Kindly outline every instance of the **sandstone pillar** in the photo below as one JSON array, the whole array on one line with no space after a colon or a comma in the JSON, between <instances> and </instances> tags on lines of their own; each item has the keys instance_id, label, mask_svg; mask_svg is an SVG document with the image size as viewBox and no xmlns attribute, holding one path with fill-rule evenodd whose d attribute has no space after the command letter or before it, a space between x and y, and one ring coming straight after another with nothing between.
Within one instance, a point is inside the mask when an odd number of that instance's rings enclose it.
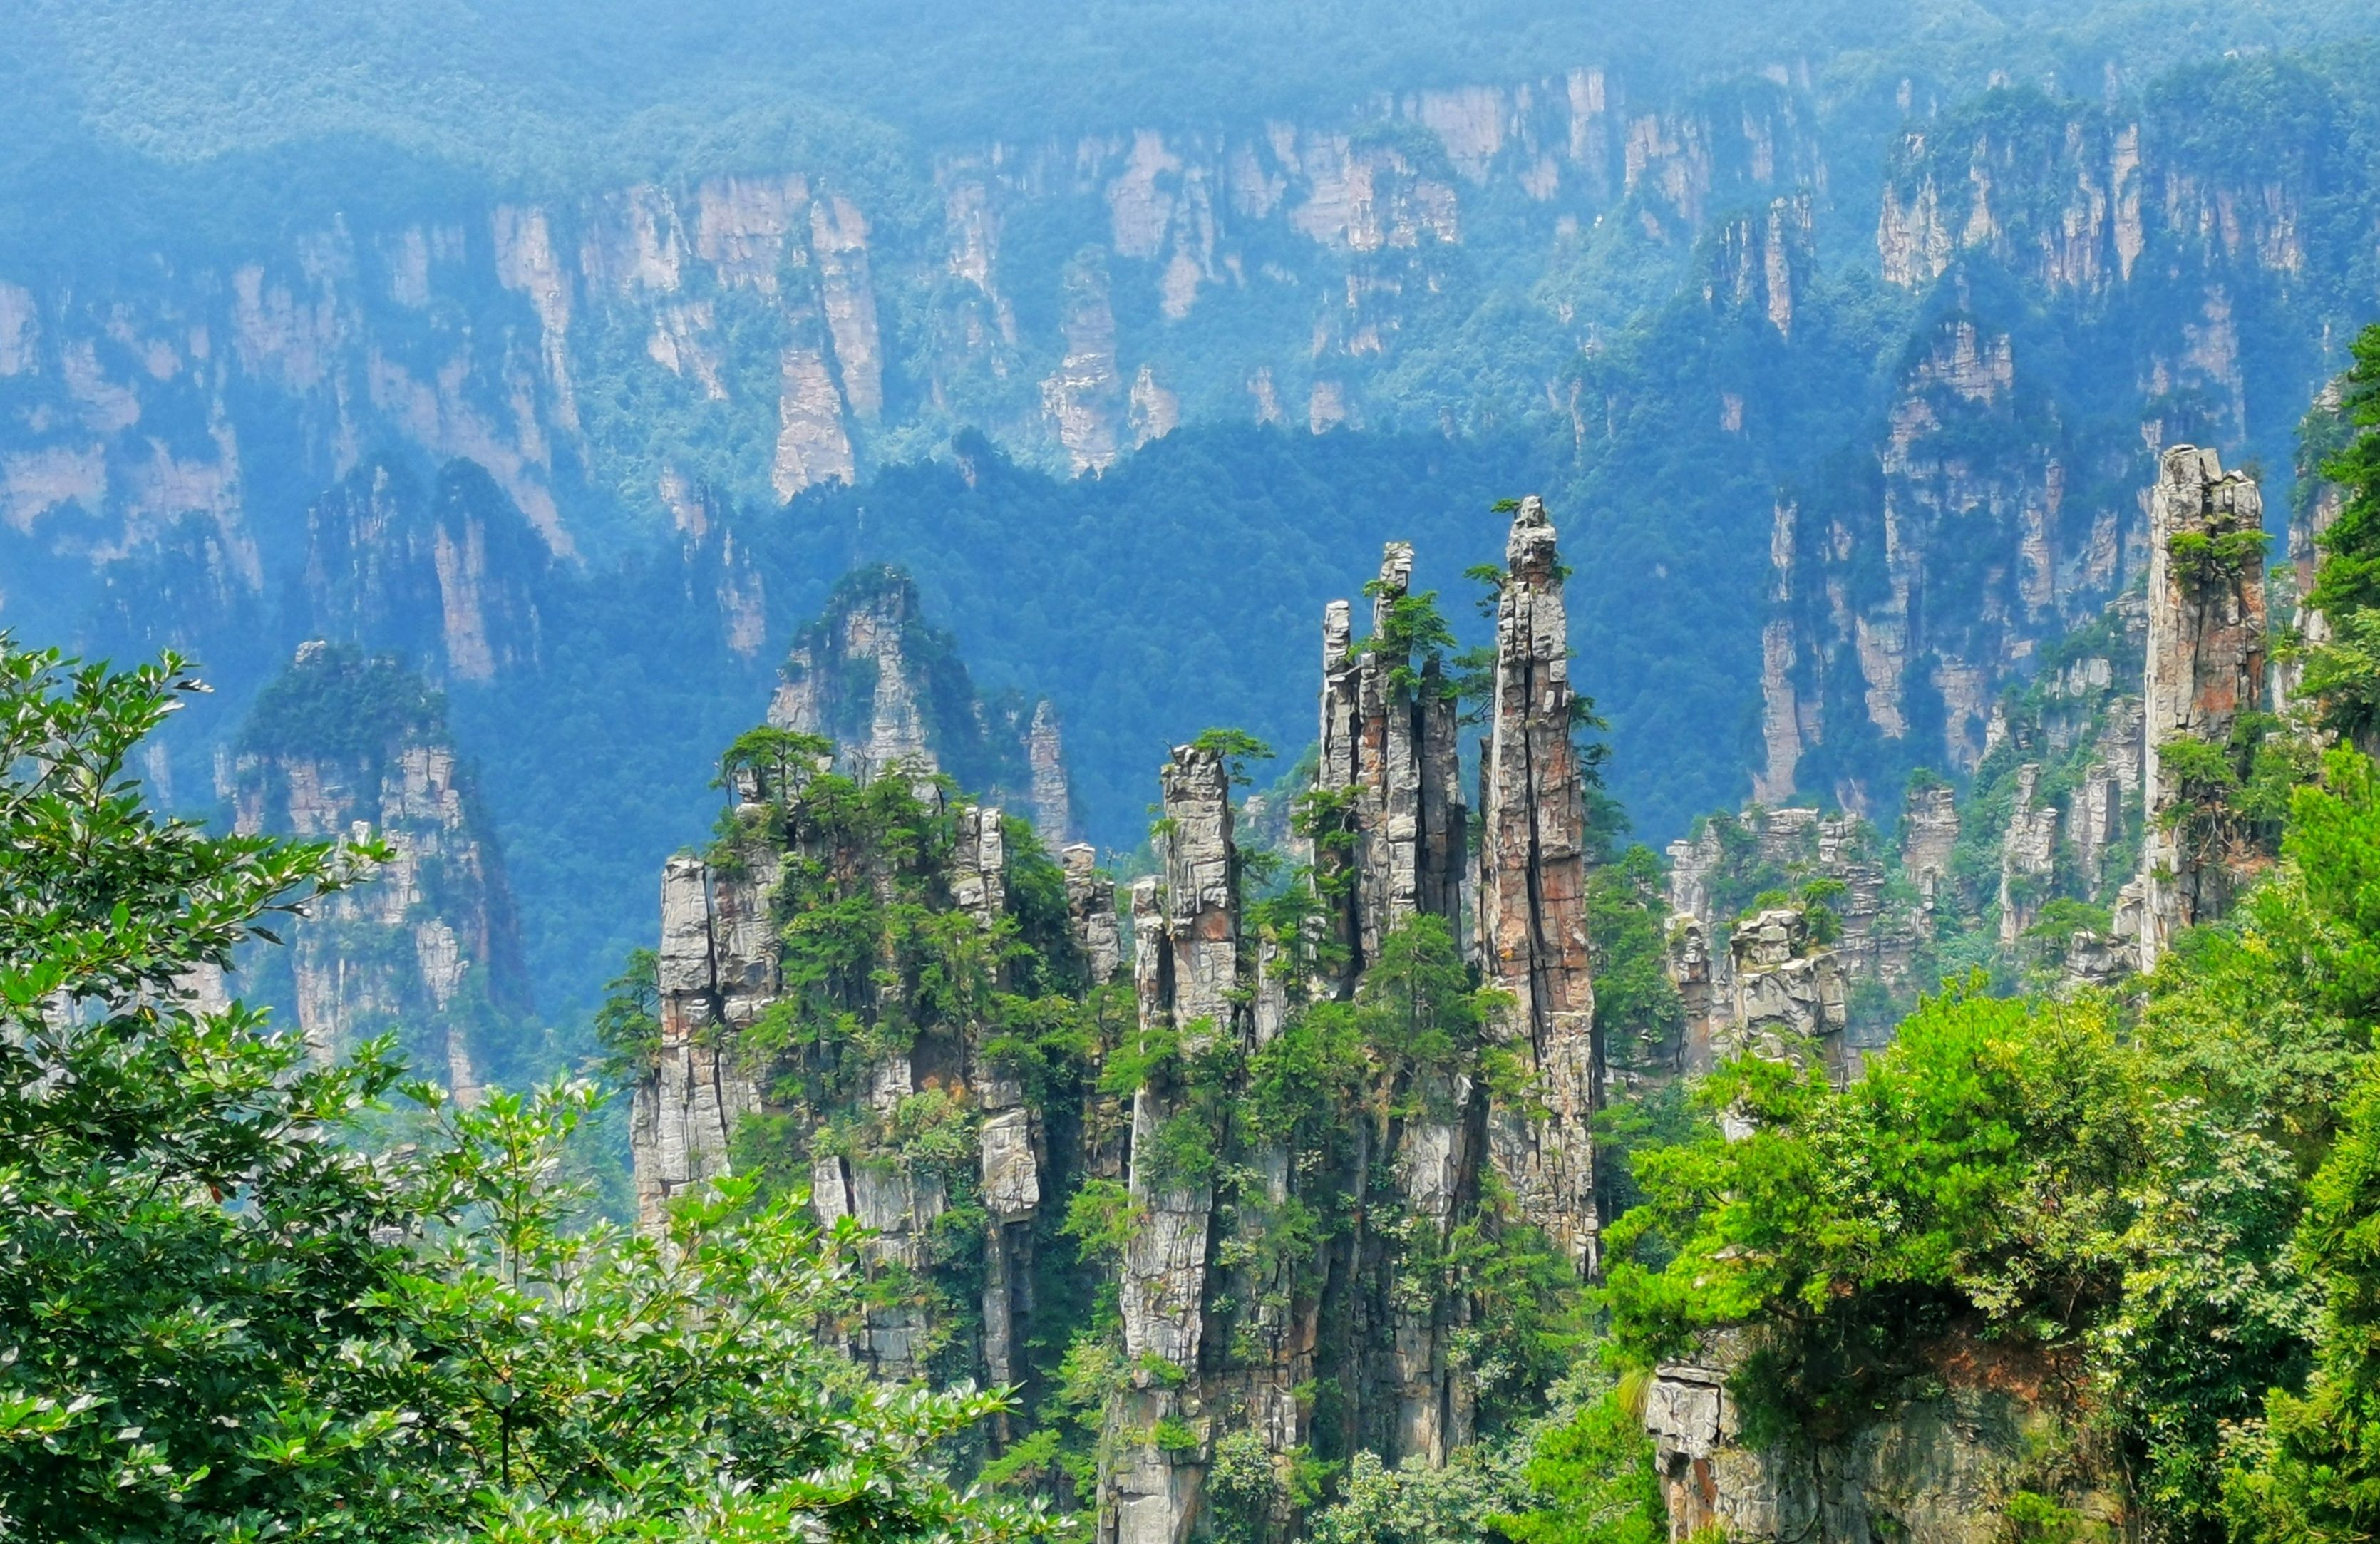
<instances>
[{"instance_id":1,"label":"sandstone pillar","mask_svg":"<svg viewBox=\"0 0 2380 1544\"><path fill-rule=\"evenodd\" d=\"M1494 693L1480 769L1482 825L1477 904L1479 954L1489 981L1512 998L1498 1029L1519 1055L1532 1089L1527 1105L1499 1104L1490 1113L1490 1156L1524 1218L1540 1228L1584 1270L1596 1269L1598 1228L1594 1194L1591 1118L1601 1096L1585 921L1584 787L1574 747L1563 580L1553 527L1539 498L1522 500L1508 538L1507 573L1499 604Z\"/></svg>"}]
</instances>

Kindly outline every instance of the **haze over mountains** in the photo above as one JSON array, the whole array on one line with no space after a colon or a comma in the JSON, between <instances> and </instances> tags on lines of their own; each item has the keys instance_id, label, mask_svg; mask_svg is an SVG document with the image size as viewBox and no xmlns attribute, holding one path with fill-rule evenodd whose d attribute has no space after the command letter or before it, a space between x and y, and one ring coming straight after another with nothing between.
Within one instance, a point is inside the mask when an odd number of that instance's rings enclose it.
<instances>
[{"instance_id":1,"label":"haze over mountains","mask_svg":"<svg viewBox=\"0 0 2380 1544\"><path fill-rule=\"evenodd\" d=\"M1493 554L1492 499L1538 487L1591 553L1572 604L1583 683L1613 725L1613 787L1653 838L1750 794L1883 808L1910 768L1972 765L1999 687L2140 567L2140 487L2157 444L2190 439L2261 461L2282 507L2296 422L2373 293L2373 75L2356 6L1838 7L909 7L868 13L452 5L406 9L29 6L8 63L13 172L0 212L0 621L116 654L176 642L210 663L220 710L176 726L170 786L200 805L246 699L314 635L403 650L446 685L519 874L533 959L625 945L640 923L558 920L685 839L714 743L762 697L784 640L853 563L903 561L985 680L1051 697L1068 730L1085 828L1109 847L1137 845L1148 768L1186 716L1241 723L1291 748L1306 742L1303 623L1338 587L1318 554L1412 536L1464 627L1456 571ZM420 490L468 461L483 544L333 576L331 489L385 461ZM618 822L601 883L537 855L581 851L577 798ZM534 612L552 646L503 636Z\"/></svg>"}]
</instances>

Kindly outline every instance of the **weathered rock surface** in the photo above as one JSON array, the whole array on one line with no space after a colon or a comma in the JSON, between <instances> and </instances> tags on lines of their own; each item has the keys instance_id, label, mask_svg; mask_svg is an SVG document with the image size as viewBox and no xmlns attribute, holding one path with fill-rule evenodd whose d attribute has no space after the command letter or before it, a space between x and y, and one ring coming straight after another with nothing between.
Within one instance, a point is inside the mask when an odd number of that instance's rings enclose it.
<instances>
[{"instance_id":1,"label":"weathered rock surface","mask_svg":"<svg viewBox=\"0 0 2380 1544\"><path fill-rule=\"evenodd\" d=\"M2055 871L2060 820L2057 807L2035 802L2042 768L2030 762L2018 770L2014 807L2003 840L1998 897L2000 942L2003 949L2014 949L2034 920Z\"/></svg>"},{"instance_id":2,"label":"weathered rock surface","mask_svg":"<svg viewBox=\"0 0 2380 1544\"><path fill-rule=\"evenodd\" d=\"M1203 1421L1202 1350L1216 1198L1210 1183L1168 1171L1174 1147L1159 1137L1170 1122L1211 1119L1197 1108L1196 1091L1167 1079L1143 1083L1133 1103L1129 1193L1138 1216L1123 1255L1120 1283L1124 1350L1132 1384L1109 1415L1110 1440L1119 1453L1103 1478L1100 1533L1119 1544L1181 1544L1196 1520L1211 1430L1192 1449L1165 1446L1160 1425ZM1248 1034L1241 948L1240 860L1233 840L1230 777L1221 754L1181 746L1162 771L1161 876L1141 880L1134 887L1135 977L1142 1035L1175 1036L1185 1060L1217 1040L1245 1040Z\"/></svg>"},{"instance_id":3,"label":"weathered rock surface","mask_svg":"<svg viewBox=\"0 0 2380 1544\"><path fill-rule=\"evenodd\" d=\"M887 1378L935 1371L1005 1383L1020 1376L1020 1346L1032 1326L1035 1236L1053 1190L1085 1161L1072 1148L1060 1151L1018 1072L989 1050L990 994L1009 988L1007 946L1016 937L1021 827L994 804L944 804L940 789L920 780L945 749L979 760L1005 720L985 709L941 635L921 621L906 577L879 569L844 587L826 618L802 634L771 712L775 725L829 738L841 766L861 784L891 777L929 794L903 843L882 844L845 820L818 820L807 801L824 765L743 772L732 833L710 859L683 854L664 868L661 914L659 1042L635 1094L631 1131L640 1226L656 1231L674 1198L729 1171L741 1125L756 1114L777 1118L822 1222L850 1216L868 1230L861 1258L880 1283L854 1332L854 1350ZM920 965L888 930L881 957L829 989L831 1002L796 998L783 971L787 911L819 904L817 894L786 891L789 871L832 894L961 918L984 936L980 948L944 937L933 1008L921 1011ZM1113 886L1083 846L1033 871L1038 948L1063 979L1096 988L1116 974L1121 952ZM821 1066L801 1044L752 1051L744 1034L778 1007L889 1029L832 1064L832 1097L812 1103ZM951 1258L949 1212L978 1204L985 1224L967 1310L952 1313L931 1285ZM1052 719L1043 724L1047 771L1062 784ZM1096 1122L1088 1112L1068 1122L1066 1141L1088 1140ZM974 1144L963 1165L948 1161L950 1134ZM1026 764L1023 724L1004 765ZM929 1149L912 1140L920 1128L938 1134Z\"/></svg>"},{"instance_id":4,"label":"weathered rock surface","mask_svg":"<svg viewBox=\"0 0 2380 1544\"><path fill-rule=\"evenodd\" d=\"M1425 912L1453 922L1459 915L1468 816L1461 795L1455 700L1439 667L1432 661L1416 669L1407 650L1396 648L1397 607L1409 597L1414 552L1407 542L1389 542L1374 586L1371 637L1360 648L1353 641L1349 603L1336 601L1325 612L1318 790L1343 803L1341 818L1354 839L1352 850L1325 853L1323 862L1352 879L1333 927L1347 955L1341 973L1342 991L1376 957L1386 934L1410 917Z\"/></svg>"},{"instance_id":5,"label":"weathered rock surface","mask_svg":"<svg viewBox=\"0 0 2380 1544\"><path fill-rule=\"evenodd\" d=\"M1673 1539L1682 1541L1715 1529L1732 1539L1823 1544L1985 1544L2008 1536L2004 1509L2016 1491L2046 1492L2095 1525L2120 1522L2116 1474L2088 1451L2046 1478L2039 1454L2062 1441L2076 1416L2044 1397L2042 1369L1990 1345L1948 1344L1936 1348L1939 1392L1902 1396L1882 1414L1839 1439L1789 1438L1769 1449L1752 1449L1742 1441L1742 1412L1727 1382L1742 1347L1723 1336L1706 1362L1668 1364L1658 1369L1647 1392L1643 1419L1654 1444Z\"/></svg>"},{"instance_id":6,"label":"weathered rock surface","mask_svg":"<svg viewBox=\"0 0 2380 1544\"><path fill-rule=\"evenodd\" d=\"M2180 929L2220 916L2231 897L2234 866L2202 822L2184 818L2191 795L2183 776L2168 768L2166 748L2180 738L2224 748L2240 715L2264 706L2266 652L2261 495L2252 479L2222 470L2216 452L2182 444L2166 452L2150 499L2148 635L2143 699L2143 770L2146 816L2138 895L2141 965L2154 965Z\"/></svg>"},{"instance_id":7,"label":"weathered rock surface","mask_svg":"<svg viewBox=\"0 0 2380 1544\"><path fill-rule=\"evenodd\" d=\"M1797 908L1767 909L1735 926L1730 942L1734 997L1730 1040L1721 1053L1747 1051L1773 1059L1800 1058L1805 1046L1814 1048L1839 1082L1850 1072L1843 1038L1849 1021L1843 965L1835 951L1814 943L1805 914Z\"/></svg>"},{"instance_id":8,"label":"weathered rock surface","mask_svg":"<svg viewBox=\"0 0 2380 1544\"><path fill-rule=\"evenodd\" d=\"M1541 1119L1509 1107L1490 1109L1489 1157L1522 1212L1585 1270L1596 1265L1597 1232L1590 1122L1602 1096L1585 922L1585 818L1583 784L1572 742L1568 632L1555 530L1540 499L1523 499L1511 528L1497 619L1496 663L1488 736L1481 754L1481 834L1476 900L1480 963L1489 983L1511 994L1512 1005L1498 1030L1518 1054Z\"/></svg>"},{"instance_id":9,"label":"weathered rock surface","mask_svg":"<svg viewBox=\"0 0 2380 1544\"><path fill-rule=\"evenodd\" d=\"M1840 935L1821 951L1810 945L1806 922L1794 933L1789 953L1826 956L1824 1033L1843 1038L1835 1051L1878 1049L1888 1039L1889 1024L1850 1023L1846 1005L1850 985L1867 980L1899 992L1911 985L1916 963L1929 872L1937 884L1947 871L1959 821L1952 793L1945 788L1912 791L1912 819L1905 825L1901 877L1919 892L1918 906L1888 903L1888 869L1878 833L1856 814L1828 815L1808 808L1748 808L1736 817L1714 815L1693 836L1671 843L1667 971L1685 1007L1685 1042L1678 1064L1685 1072L1706 1072L1716 1059L1745 1045L1743 1024L1766 1016L1777 986L1748 983L1740 969L1735 941L1755 921L1739 915L1761 893L1826 881L1840 887L1826 905L1840 925ZM1913 847L1921 866L1912 874L1906 852Z\"/></svg>"},{"instance_id":10,"label":"weathered rock surface","mask_svg":"<svg viewBox=\"0 0 2380 1544\"><path fill-rule=\"evenodd\" d=\"M1910 789L1905 797L1903 822L1902 870L1929 908L1949 873L1951 856L1959 839L1960 825L1955 791L1946 784Z\"/></svg>"},{"instance_id":11,"label":"weathered rock surface","mask_svg":"<svg viewBox=\"0 0 2380 1544\"><path fill-rule=\"evenodd\" d=\"M314 641L302 647L287 673L261 696L226 771L237 830L310 838L345 837L369 830L390 846L392 855L367 883L323 898L296 924L288 955L296 1020L310 1046L325 1056L393 1027L419 1064L467 1101L477 1097L496 1028L528 1007L517 931L501 855L468 771L459 761L437 699L397 661Z\"/></svg>"}]
</instances>

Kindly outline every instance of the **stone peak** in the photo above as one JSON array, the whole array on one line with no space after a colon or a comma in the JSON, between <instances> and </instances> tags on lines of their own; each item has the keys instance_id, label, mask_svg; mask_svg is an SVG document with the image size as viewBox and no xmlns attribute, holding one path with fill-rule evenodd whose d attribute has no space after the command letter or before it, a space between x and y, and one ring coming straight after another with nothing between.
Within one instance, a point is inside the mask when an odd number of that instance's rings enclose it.
<instances>
[{"instance_id":1,"label":"stone peak","mask_svg":"<svg viewBox=\"0 0 2380 1544\"><path fill-rule=\"evenodd\" d=\"M1533 494L1522 499L1514 514L1507 546L1507 559L1511 578L1542 585L1555 580L1557 574L1557 532L1540 497Z\"/></svg>"},{"instance_id":2,"label":"stone peak","mask_svg":"<svg viewBox=\"0 0 2380 1544\"><path fill-rule=\"evenodd\" d=\"M2258 488L2255 480L2243 470L2223 471L2217 449L2183 444L2167 448L2160 459L2160 481L2176 490L2202 489L2203 496L2210 496L2217 491L2235 494L2243 492L2254 496Z\"/></svg>"}]
</instances>

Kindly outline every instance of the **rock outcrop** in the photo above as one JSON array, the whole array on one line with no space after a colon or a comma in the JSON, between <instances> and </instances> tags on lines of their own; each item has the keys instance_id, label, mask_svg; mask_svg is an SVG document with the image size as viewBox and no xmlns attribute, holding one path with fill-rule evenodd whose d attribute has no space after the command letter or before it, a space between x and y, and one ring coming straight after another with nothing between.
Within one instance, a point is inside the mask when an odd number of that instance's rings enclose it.
<instances>
[{"instance_id":1,"label":"rock outcrop","mask_svg":"<svg viewBox=\"0 0 2380 1544\"><path fill-rule=\"evenodd\" d=\"M1162 774L1161 875L1136 881L1132 894L1135 989L1144 1046L1154 1037L1172 1046L1172 1064L1145 1080L1133 1097L1129 1189L1136 1222L1123 1253L1119 1293L1130 1386L1117 1396L1108 1417L1112 1457L1102 1480L1101 1535L1118 1544L1184 1544L1196 1518L1212 1430L1202 1371L1220 1358L1202 1354L1215 1219L1211 1156L1202 1161L1184 1149L1201 1143L1210 1155L1221 1141L1216 1100L1234 1091L1194 1087L1191 1071L1216 1042L1244 1043L1249 1033L1242 941L1239 854L1233 842L1229 775L1223 757L1214 750L1178 747Z\"/></svg>"},{"instance_id":2,"label":"rock outcrop","mask_svg":"<svg viewBox=\"0 0 2380 1544\"><path fill-rule=\"evenodd\" d=\"M1360 647L1354 640L1349 602L1332 602L1325 613L1318 788L1348 843L1329 845L1318 856L1330 889L1339 889L1331 926L1343 956L1336 967L1342 995L1379 952L1383 936L1417 912L1457 920L1467 850L1452 688L1435 658L1416 666L1401 634L1412 577L1413 549L1404 542L1390 542L1374 585L1371 635Z\"/></svg>"},{"instance_id":3,"label":"rock outcrop","mask_svg":"<svg viewBox=\"0 0 2380 1544\"><path fill-rule=\"evenodd\" d=\"M1926 907L1930 909L1949 872L1950 859L1959 841L1960 824L1955 791L1946 784L1910 788L1905 796L1902 827L1901 867Z\"/></svg>"},{"instance_id":4,"label":"rock outcrop","mask_svg":"<svg viewBox=\"0 0 2380 1544\"><path fill-rule=\"evenodd\" d=\"M995 804L954 801L930 775L948 764L1024 770L1032 748L1015 713L1002 716L975 694L945 636L924 624L905 577L874 569L845 584L827 616L799 637L770 713L772 726L825 739L832 752L814 765L801 753L732 769L735 806L728 833L708 855L673 857L662 872L657 1036L635 1091L631 1133L640 1226L658 1231L674 1198L751 1160L800 1176L823 1223L851 1217L867 1231L861 1257L873 1283L852 1339L856 1355L886 1378L933 1372L1002 1383L1021 1380L1045 1210L1108 1141L1095 1110L1067 1110L1054 1137L1044 1101L997 1015L1002 992L1090 994L1118 973L1122 946L1113 890L1087 845L1067 848L1061 866ZM1039 723L1038 783L1063 804L1053 717ZM979 1234L956 1241L953 1214L982 1218Z\"/></svg>"},{"instance_id":5,"label":"rock outcrop","mask_svg":"<svg viewBox=\"0 0 2380 1544\"><path fill-rule=\"evenodd\" d=\"M2219 823L2192 807L2207 794L2172 747L2183 739L2226 757L2240 716L2264 707L2266 650L2261 496L2255 482L2240 472L2224 473L2216 452L2182 444L2166 452L2151 496L2143 739L2144 835L2137 890L2140 965L2152 966L2181 928L2219 917L2230 899L2237 857L2223 850Z\"/></svg>"},{"instance_id":6,"label":"rock outcrop","mask_svg":"<svg viewBox=\"0 0 2380 1544\"><path fill-rule=\"evenodd\" d=\"M1737 1337L1719 1337L1701 1360L1663 1366L1649 1384L1644 1412L1669 1514L1671 1539L1682 1541L1722 1531L1730 1539L1821 1544L1882 1544L1909 1538L1949 1544L1989 1544L2010 1532L2005 1511L2019 1491L2047 1497L2090 1525L2115 1527L2123 1518L2119 1475L2108 1456L2085 1446L2062 1464L2044 1461L2065 1445L2082 1414L2043 1395L2048 1369L2012 1351L1987 1343L1945 1343L1928 1358L1940 1371L1930 1391L1904 1394L1847 1433L1828 1438L1788 1438L1763 1449L1743 1441L1743 1413L1728 1382L1745 1348Z\"/></svg>"},{"instance_id":7,"label":"rock outcrop","mask_svg":"<svg viewBox=\"0 0 2380 1544\"><path fill-rule=\"evenodd\" d=\"M1476 898L1479 959L1486 979L1512 1000L1497 1028L1519 1059L1528 1105L1490 1107L1490 1158L1524 1217L1539 1227L1584 1270L1595 1269L1597 1245L1591 1121L1602 1097L1585 921L1585 814L1581 770L1572 739L1575 697L1570 682L1568 631L1555 529L1539 498L1523 499L1511 527L1498 606L1495 671L1488 735L1480 753L1481 833Z\"/></svg>"},{"instance_id":8,"label":"rock outcrop","mask_svg":"<svg viewBox=\"0 0 2380 1544\"><path fill-rule=\"evenodd\" d=\"M767 714L771 726L820 736L835 744L839 768L863 782L898 765L918 779L946 773L961 787L1030 812L1046 843L1056 845L1070 834L1071 797L1057 713L1048 699L987 699L978 693L949 634L925 621L915 582L903 569L880 565L853 572L837 585L822 615L795 635Z\"/></svg>"},{"instance_id":9,"label":"rock outcrop","mask_svg":"<svg viewBox=\"0 0 2380 1544\"><path fill-rule=\"evenodd\" d=\"M662 877L657 967L659 1041L650 1064L632 1093L630 1134L638 1223L648 1233L659 1233L672 1200L729 1172L728 1153L736 1125L760 1104L754 1080L724 1041L723 1030L751 1024L776 987L774 950L766 948L766 899L749 875L717 870L702 858L682 854L667 862Z\"/></svg>"},{"instance_id":10,"label":"rock outcrop","mask_svg":"<svg viewBox=\"0 0 2380 1544\"><path fill-rule=\"evenodd\" d=\"M1774 1060L1797 1059L1814 1049L1839 1084L1852 1071L1843 1040L1848 1019L1845 975L1837 953L1814 942L1806 914L1798 908L1770 908L1735 925L1730 940L1730 968L1734 990L1729 1042L1718 1048L1722 1055L1745 1051Z\"/></svg>"},{"instance_id":11,"label":"rock outcrop","mask_svg":"<svg viewBox=\"0 0 2380 1544\"><path fill-rule=\"evenodd\" d=\"M2003 950L2013 950L2035 920L2055 872L2060 825L2059 812L2054 805L2040 804L2036 798L2042 768L2029 762L2018 769L2013 806L2003 839L1998 896L1999 942ZM2086 816L2093 811L2087 801L2082 807Z\"/></svg>"},{"instance_id":12,"label":"rock outcrop","mask_svg":"<svg viewBox=\"0 0 2380 1544\"><path fill-rule=\"evenodd\" d=\"M1878 833L1860 817L1803 808L1748 808L1737 816L1713 815L1693 835L1670 844L1670 924L1666 968L1686 1011L1682 1070L1705 1073L1718 1058L1759 1040L1744 1027L1770 1023L1779 986L1750 980L1740 965L1747 941L1764 937L1762 918L1794 918L1790 943L1781 956L1767 943L1751 947L1765 968L1786 959L1823 961L1823 985L1786 992L1807 1005L1778 1024L1828 1038L1828 1057L1840 1064L1850 1052L1879 1049L1889 1025L1850 1021L1848 989L1864 980L1899 993L1915 979L1931 884L1947 872L1958 821L1952 792L1947 788L1912 791L1916 820L1905 831L1900 875L1916 890L1919 906L1888 900L1890 871ZM1814 885L1827 886L1824 906L1839 930L1825 945L1813 942L1804 912L1787 906L1747 912L1763 896Z\"/></svg>"},{"instance_id":13,"label":"rock outcrop","mask_svg":"<svg viewBox=\"0 0 2380 1544\"><path fill-rule=\"evenodd\" d=\"M454 682L484 682L538 663L541 648L540 590L552 565L552 553L518 508L484 469L469 460L450 460L426 491L401 463L384 458L366 463L312 502L307 510L305 565L290 594L290 608L310 636L352 642L420 661L433 676Z\"/></svg>"},{"instance_id":14,"label":"rock outcrop","mask_svg":"<svg viewBox=\"0 0 2380 1544\"><path fill-rule=\"evenodd\" d=\"M442 700L396 659L312 641L301 647L288 670L261 694L225 771L237 830L310 838L343 837L369 830L388 845L392 856L366 883L322 899L297 922L287 953L290 1005L309 1044L324 1056L392 1028L418 1064L466 1101L477 1097L503 1027L528 1010L528 992L503 859L471 780L446 731Z\"/></svg>"}]
</instances>

